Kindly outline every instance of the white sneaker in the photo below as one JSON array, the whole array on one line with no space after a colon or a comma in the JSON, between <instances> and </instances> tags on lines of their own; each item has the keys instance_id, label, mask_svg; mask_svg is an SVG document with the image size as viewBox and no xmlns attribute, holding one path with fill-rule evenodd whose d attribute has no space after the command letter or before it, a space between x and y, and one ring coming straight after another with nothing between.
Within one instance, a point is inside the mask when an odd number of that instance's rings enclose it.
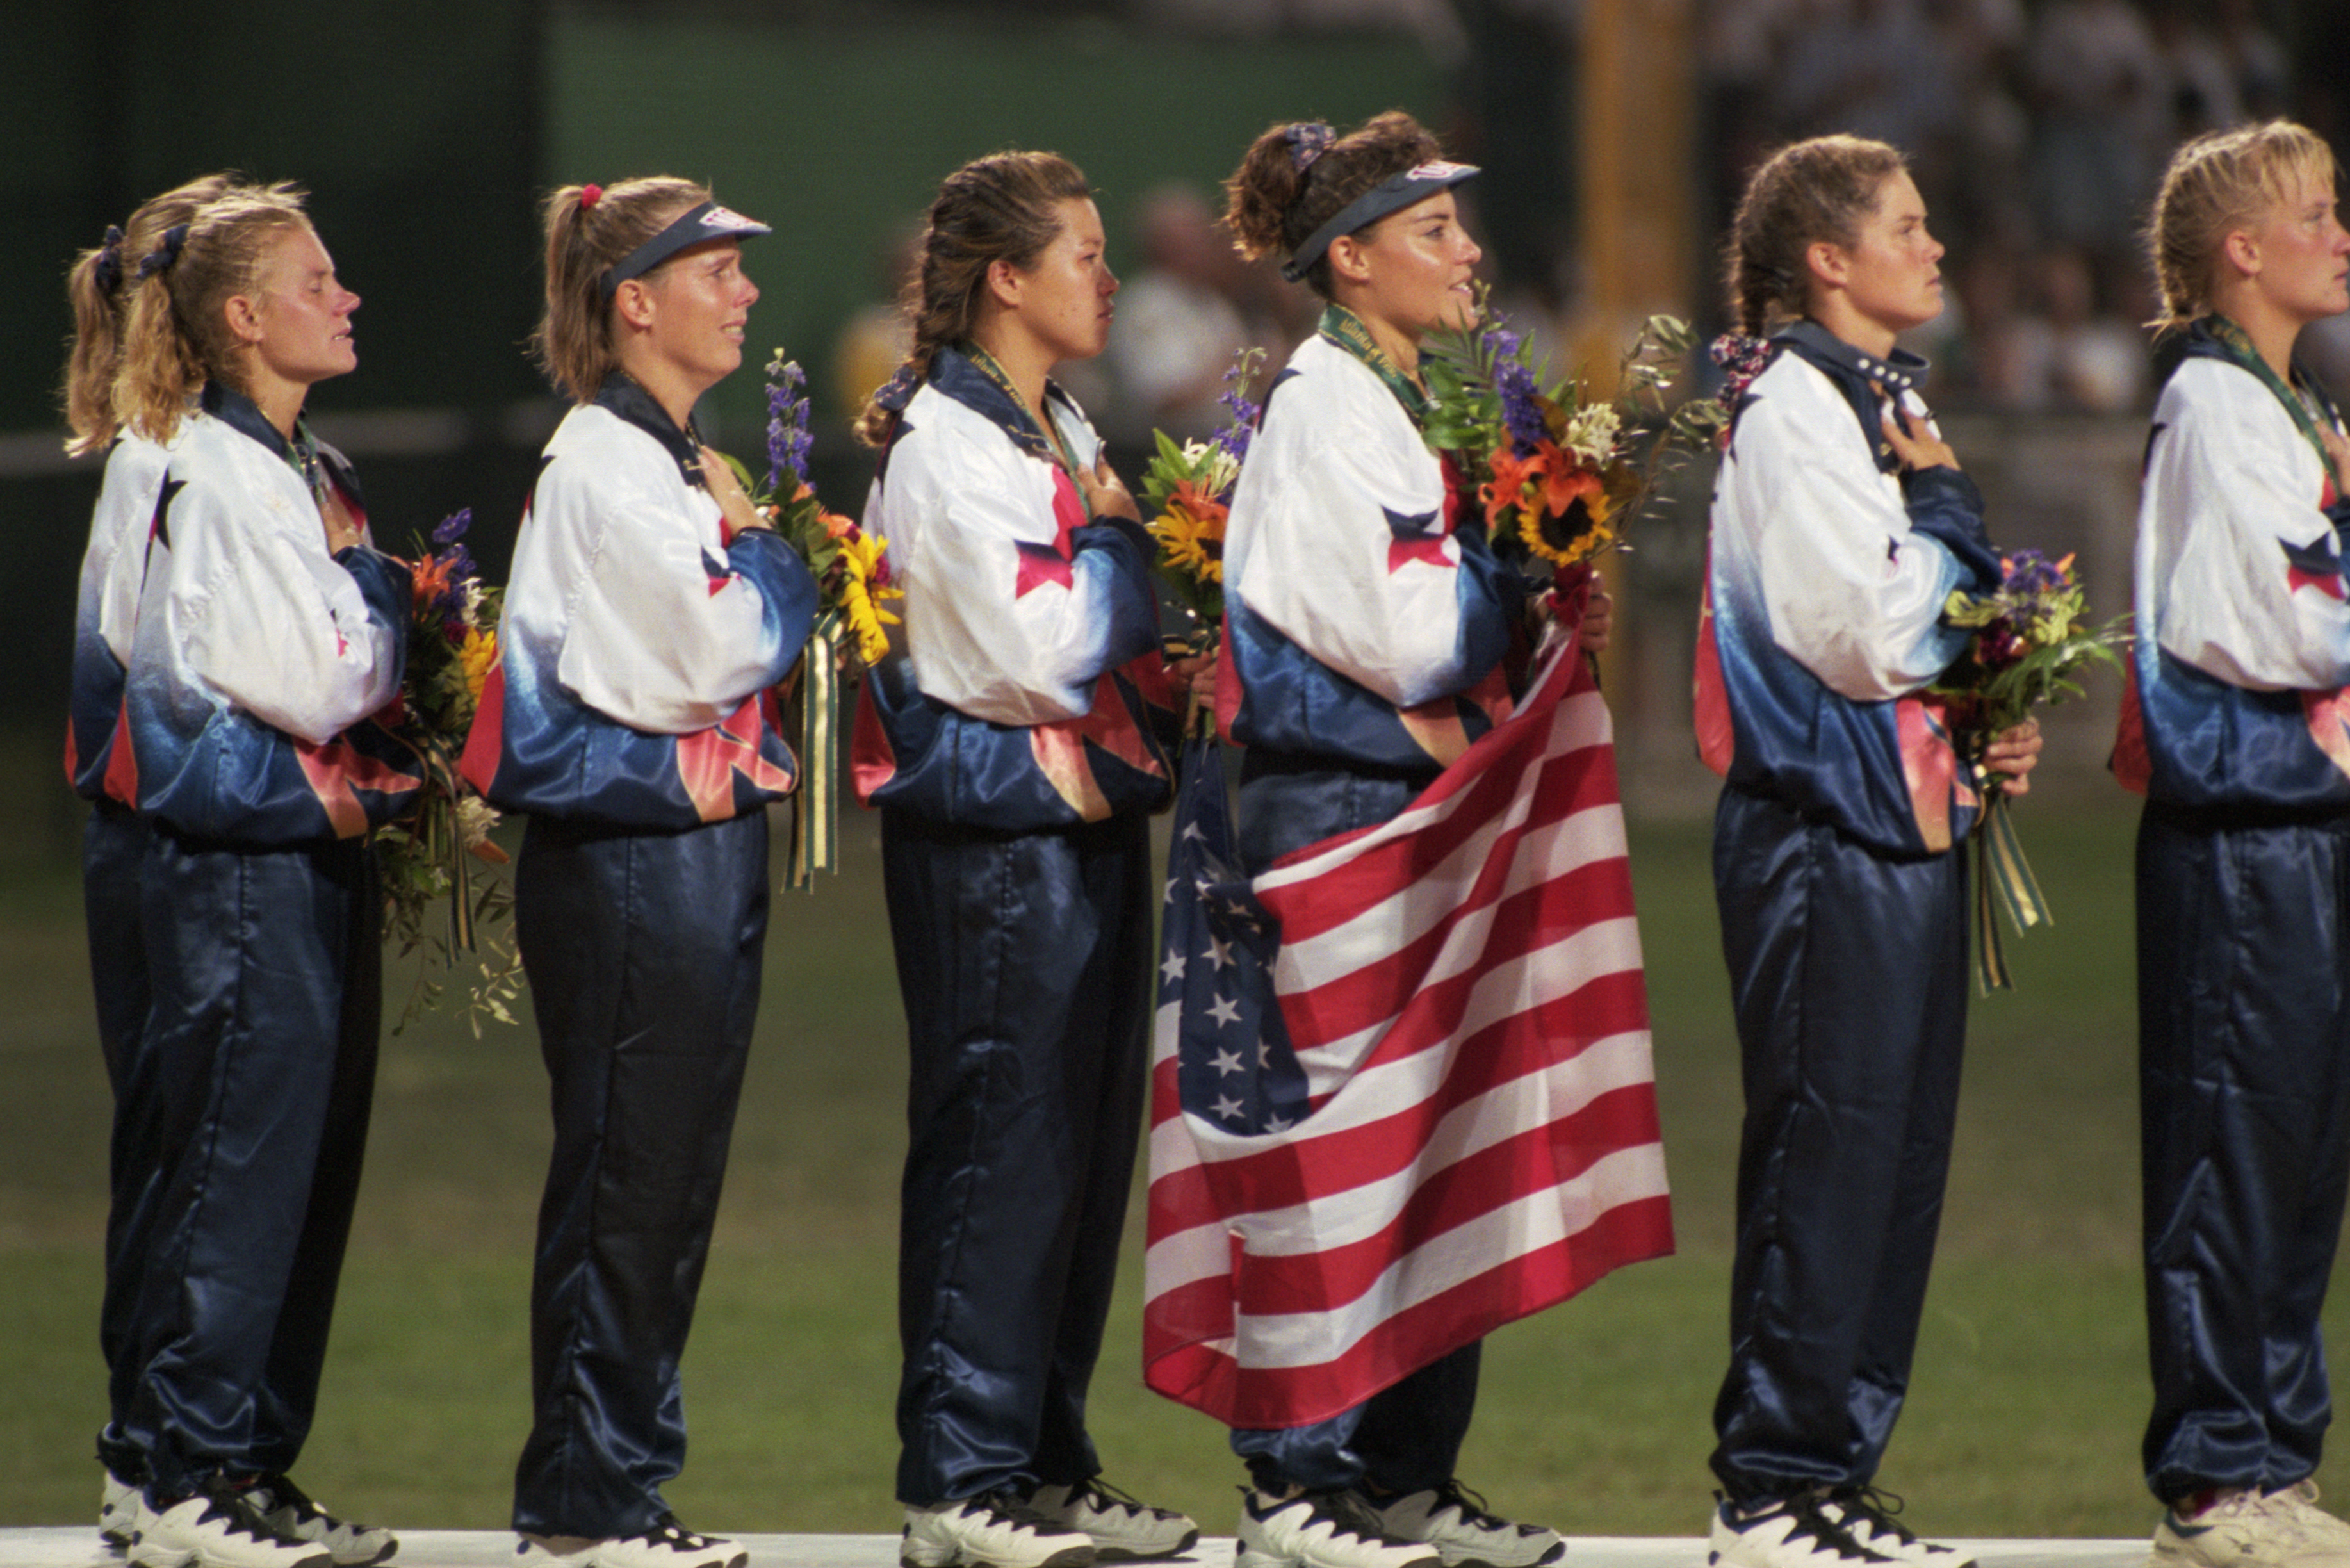
<instances>
[{"instance_id":1,"label":"white sneaker","mask_svg":"<svg viewBox=\"0 0 2350 1568\"><path fill-rule=\"evenodd\" d=\"M2293 1486L2267 1494L2264 1503L2272 1513L2281 1511L2297 1525L2303 1534L2314 1541L2332 1543L2350 1557L2350 1523L2317 1506L2320 1492L2314 1480L2305 1479Z\"/></svg>"},{"instance_id":2,"label":"white sneaker","mask_svg":"<svg viewBox=\"0 0 2350 1568\"><path fill-rule=\"evenodd\" d=\"M109 1469L104 1470L99 1526L99 1536L110 1552L120 1552L127 1551L136 1530L140 1496L139 1488L122 1480Z\"/></svg>"},{"instance_id":3,"label":"white sneaker","mask_svg":"<svg viewBox=\"0 0 2350 1568\"><path fill-rule=\"evenodd\" d=\"M1086 1568L1096 1560L1096 1547L1089 1535L1047 1518L1009 1493L996 1492L926 1508L908 1506L899 1554L902 1568Z\"/></svg>"},{"instance_id":4,"label":"white sneaker","mask_svg":"<svg viewBox=\"0 0 2350 1568\"><path fill-rule=\"evenodd\" d=\"M322 1547L283 1535L253 1512L235 1493L218 1486L157 1511L141 1498L127 1556L142 1568L332 1568L331 1555Z\"/></svg>"},{"instance_id":5,"label":"white sneaker","mask_svg":"<svg viewBox=\"0 0 2350 1568\"><path fill-rule=\"evenodd\" d=\"M1171 1557L1196 1544L1199 1533L1195 1521L1181 1513L1152 1507L1095 1478L1073 1486L1051 1485L1038 1487L1027 1499L1027 1508L1049 1521L1089 1537L1097 1562L1136 1561Z\"/></svg>"},{"instance_id":6,"label":"white sneaker","mask_svg":"<svg viewBox=\"0 0 2350 1568\"><path fill-rule=\"evenodd\" d=\"M1390 1538L1369 1505L1351 1490L1305 1492L1277 1499L1252 1487L1243 1489L1243 1510L1238 1524L1235 1568L1439 1568L1442 1559L1431 1546Z\"/></svg>"},{"instance_id":7,"label":"white sneaker","mask_svg":"<svg viewBox=\"0 0 2350 1568\"><path fill-rule=\"evenodd\" d=\"M1950 1546L1923 1541L1897 1519L1903 1503L1898 1496L1869 1487L1834 1490L1818 1502L1821 1515L1840 1523L1856 1544L1885 1558L1926 1568L1977 1568L1973 1559Z\"/></svg>"},{"instance_id":8,"label":"white sneaker","mask_svg":"<svg viewBox=\"0 0 2350 1568\"><path fill-rule=\"evenodd\" d=\"M390 1529L367 1526L336 1518L321 1507L283 1473L262 1476L244 1494L249 1508L282 1534L324 1546L339 1568L359 1568L386 1562L397 1552L400 1542Z\"/></svg>"},{"instance_id":9,"label":"white sneaker","mask_svg":"<svg viewBox=\"0 0 2350 1568\"><path fill-rule=\"evenodd\" d=\"M684 1529L673 1515L664 1514L655 1527L636 1534L609 1538L520 1534L513 1561L520 1568L744 1568L748 1553L733 1541L697 1534Z\"/></svg>"},{"instance_id":10,"label":"white sneaker","mask_svg":"<svg viewBox=\"0 0 2350 1568\"><path fill-rule=\"evenodd\" d=\"M1434 1547L1446 1568L1530 1568L1556 1562L1565 1552L1565 1542L1556 1532L1539 1525L1517 1523L1495 1516L1485 1509L1482 1499L1453 1480L1438 1489L1408 1494L1383 1504L1366 1498L1387 1536Z\"/></svg>"},{"instance_id":11,"label":"white sneaker","mask_svg":"<svg viewBox=\"0 0 2350 1568\"><path fill-rule=\"evenodd\" d=\"M1841 1523L1823 1513L1820 1498L1807 1493L1780 1501L1750 1516L1722 1498L1714 1511L1708 1557L1709 1568L1853 1568L1854 1564L1888 1563L1891 1559L1857 1542Z\"/></svg>"},{"instance_id":12,"label":"white sneaker","mask_svg":"<svg viewBox=\"0 0 2350 1568\"><path fill-rule=\"evenodd\" d=\"M2350 1563L2350 1548L2303 1524L2300 1516L2303 1507L2315 1512L2314 1505L2283 1492L2266 1498L2251 1488L2226 1490L2190 1519L2181 1519L2175 1508L2167 1510L2154 1534L2147 1568L2344 1568Z\"/></svg>"}]
</instances>

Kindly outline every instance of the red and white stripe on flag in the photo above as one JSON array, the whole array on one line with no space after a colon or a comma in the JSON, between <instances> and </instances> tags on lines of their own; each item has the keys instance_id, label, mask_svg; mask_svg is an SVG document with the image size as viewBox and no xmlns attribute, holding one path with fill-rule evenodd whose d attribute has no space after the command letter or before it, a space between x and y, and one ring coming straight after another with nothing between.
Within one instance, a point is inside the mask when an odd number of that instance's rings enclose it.
<instances>
[{"instance_id":1,"label":"red and white stripe on flag","mask_svg":"<svg viewBox=\"0 0 2350 1568\"><path fill-rule=\"evenodd\" d=\"M1329 1417L1495 1327L1563 1301L1620 1265L1671 1252L1672 1230L1655 1102L1648 1012L1607 712L1586 660L1572 648L1551 657L1525 701L1391 822L1309 846L1255 878L1253 890L1282 924L1273 986L1307 1083L1310 1113L1284 1130L1244 1137L1183 1112L1177 1092L1177 1010L1162 1005L1155 1030L1144 1352L1148 1386L1237 1428L1290 1427Z\"/></svg>"}]
</instances>

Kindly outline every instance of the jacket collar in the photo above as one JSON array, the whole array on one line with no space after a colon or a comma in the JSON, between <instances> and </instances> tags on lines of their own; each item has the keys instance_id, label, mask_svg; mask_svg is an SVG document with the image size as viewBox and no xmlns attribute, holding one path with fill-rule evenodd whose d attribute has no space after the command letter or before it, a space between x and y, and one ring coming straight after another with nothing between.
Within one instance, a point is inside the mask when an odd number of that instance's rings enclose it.
<instances>
[{"instance_id":1,"label":"jacket collar","mask_svg":"<svg viewBox=\"0 0 2350 1568\"><path fill-rule=\"evenodd\" d=\"M1804 318L1773 335L1773 338L1825 374L1850 404L1879 468L1890 472L1900 466L1882 431L1882 397L1899 398L1903 393L1914 391L1923 381L1929 368L1929 360L1898 347L1884 357L1865 353L1814 322Z\"/></svg>"},{"instance_id":2,"label":"jacket collar","mask_svg":"<svg viewBox=\"0 0 2350 1568\"><path fill-rule=\"evenodd\" d=\"M642 386L624 371L615 369L608 375L591 402L653 437L675 459L687 483L702 487L700 442L690 420L687 428L681 430Z\"/></svg>"},{"instance_id":3,"label":"jacket collar","mask_svg":"<svg viewBox=\"0 0 2350 1568\"><path fill-rule=\"evenodd\" d=\"M956 346L938 349L930 370L929 382L938 392L974 410L996 424L1021 451L1049 462L1056 462L1051 443L1019 401ZM1047 379L1044 400L1048 407L1056 404L1075 416L1077 407L1056 384Z\"/></svg>"},{"instance_id":4,"label":"jacket collar","mask_svg":"<svg viewBox=\"0 0 2350 1568\"><path fill-rule=\"evenodd\" d=\"M334 447L317 439L306 423L297 419L294 440L289 441L248 397L219 381L208 379L202 390L199 403L203 412L261 444L295 472L314 493L322 480L331 482L355 507L362 504L362 493L348 460Z\"/></svg>"}]
</instances>

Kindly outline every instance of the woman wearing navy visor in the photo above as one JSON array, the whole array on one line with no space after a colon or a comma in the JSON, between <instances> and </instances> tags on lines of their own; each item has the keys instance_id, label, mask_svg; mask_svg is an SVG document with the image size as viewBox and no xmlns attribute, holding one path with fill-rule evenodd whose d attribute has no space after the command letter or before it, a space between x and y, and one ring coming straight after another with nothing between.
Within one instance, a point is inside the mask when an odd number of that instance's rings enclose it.
<instances>
[{"instance_id":1,"label":"woman wearing navy visor","mask_svg":"<svg viewBox=\"0 0 2350 1568\"><path fill-rule=\"evenodd\" d=\"M1452 190L1479 171L1443 161L1437 140L1408 115L1390 111L1342 137L1318 122L1274 127L1258 139L1230 181L1227 223L1244 255L1285 254L1284 272L1326 301L1320 324L1274 383L1234 496L1225 553L1229 670L1220 673L1220 711L1244 753L1239 793L1239 850L1250 875L1305 846L1393 819L1507 709L1503 658L1525 604L1518 576L1493 556L1473 505L1448 530L1445 475L1423 435L1419 344L1428 334L1473 320L1472 272L1482 253L1461 225ZM1453 1474L1474 1407L1481 1345L1472 1340L1333 1417L1297 1428L1232 1432L1252 1477L1238 1530L1241 1568L1534 1567L1563 1553L1557 1532L1494 1517ZM1405 572L1388 567L1399 524L1425 518L1429 550ZM1596 587L1583 627L1586 648L1605 647L1609 605Z\"/></svg>"},{"instance_id":2,"label":"woman wearing navy visor","mask_svg":"<svg viewBox=\"0 0 2350 1568\"><path fill-rule=\"evenodd\" d=\"M546 311L536 341L543 367L576 404L550 441L516 545L503 621L504 649L466 750L465 773L497 806L531 815L516 871L517 935L553 1085L555 1146L540 1213L532 1303L534 1422L515 1477L516 1562L595 1568L737 1568L741 1548L682 1528L660 1491L681 1469L686 1443L679 1372L708 1248L758 999L767 910L767 807L797 782L772 689L794 668L811 625L816 587L793 551L766 526L691 422L700 395L738 367L754 287L743 271L740 241L770 230L714 203L700 184L653 178L559 189L546 201Z\"/></svg>"}]
</instances>

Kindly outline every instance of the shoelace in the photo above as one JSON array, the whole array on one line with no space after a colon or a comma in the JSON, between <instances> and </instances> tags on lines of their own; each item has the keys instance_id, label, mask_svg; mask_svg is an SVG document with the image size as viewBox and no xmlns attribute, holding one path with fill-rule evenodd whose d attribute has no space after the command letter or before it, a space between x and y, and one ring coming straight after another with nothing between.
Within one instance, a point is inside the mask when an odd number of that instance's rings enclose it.
<instances>
[{"instance_id":1,"label":"shoelace","mask_svg":"<svg viewBox=\"0 0 2350 1568\"><path fill-rule=\"evenodd\" d=\"M1302 1494L1315 1511L1329 1517L1339 1528L1339 1532L1374 1542L1389 1541L1385 1526L1367 1499L1350 1489L1321 1492L1306 1492Z\"/></svg>"},{"instance_id":2,"label":"shoelace","mask_svg":"<svg viewBox=\"0 0 2350 1568\"><path fill-rule=\"evenodd\" d=\"M1834 1550L1837 1556L1866 1561L1883 1561L1883 1557L1860 1544L1840 1522L1827 1517L1821 1510L1822 1498L1807 1494L1786 1499L1782 1505L1783 1510L1794 1522L1794 1532L1811 1535Z\"/></svg>"},{"instance_id":3,"label":"shoelace","mask_svg":"<svg viewBox=\"0 0 2350 1568\"><path fill-rule=\"evenodd\" d=\"M1896 1517L1905 1506L1905 1501L1898 1494L1869 1485L1831 1491L1829 1497L1849 1513L1857 1513L1877 1531L1890 1534L1903 1546L1917 1545L1919 1538Z\"/></svg>"},{"instance_id":4,"label":"shoelace","mask_svg":"<svg viewBox=\"0 0 2350 1568\"><path fill-rule=\"evenodd\" d=\"M1487 1503L1481 1494L1461 1483L1455 1478L1447 1481L1436 1490L1437 1504L1430 1513L1449 1505L1458 1510L1464 1526L1498 1531L1513 1529L1511 1521L1491 1512ZM1523 1534L1534 1527L1517 1525L1516 1529Z\"/></svg>"},{"instance_id":5,"label":"shoelace","mask_svg":"<svg viewBox=\"0 0 2350 1568\"><path fill-rule=\"evenodd\" d=\"M224 1484L215 1484L199 1491L206 1505L199 1518L200 1523L218 1519L224 1521L226 1533L245 1535L256 1541L302 1547L309 1544L290 1539L269 1524L249 1503L243 1490Z\"/></svg>"},{"instance_id":6,"label":"shoelace","mask_svg":"<svg viewBox=\"0 0 2350 1568\"><path fill-rule=\"evenodd\" d=\"M1107 1511L1113 1507L1138 1515L1163 1516L1169 1511L1143 1503L1140 1500L1096 1476L1068 1487L1070 1502L1087 1501L1099 1511Z\"/></svg>"},{"instance_id":7,"label":"shoelace","mask_svg":"<svg viewBox=\"0 0 2350 1568\"><path fill-rule=\"evenodd\" d=\"M1016 1527L1057 1532L1066 1528L1031 1506L1025 1498L1005 1489L975 1496L968 1501L982 1507Z\"/></svg>"},{"instance_id":8,"label":"shoelace","mask_svg":"<svg viewBox=\"0 0 2350 1568\"><path fill-rule=\"evenodd\" d=\"M657 1520L653 1527L642 1532L639 1538L664 1542L689 1551L702 1551L716 1544L716 1539L688 1531L673 1513L665 1513Z\"/></svg>"}]
</instances>

